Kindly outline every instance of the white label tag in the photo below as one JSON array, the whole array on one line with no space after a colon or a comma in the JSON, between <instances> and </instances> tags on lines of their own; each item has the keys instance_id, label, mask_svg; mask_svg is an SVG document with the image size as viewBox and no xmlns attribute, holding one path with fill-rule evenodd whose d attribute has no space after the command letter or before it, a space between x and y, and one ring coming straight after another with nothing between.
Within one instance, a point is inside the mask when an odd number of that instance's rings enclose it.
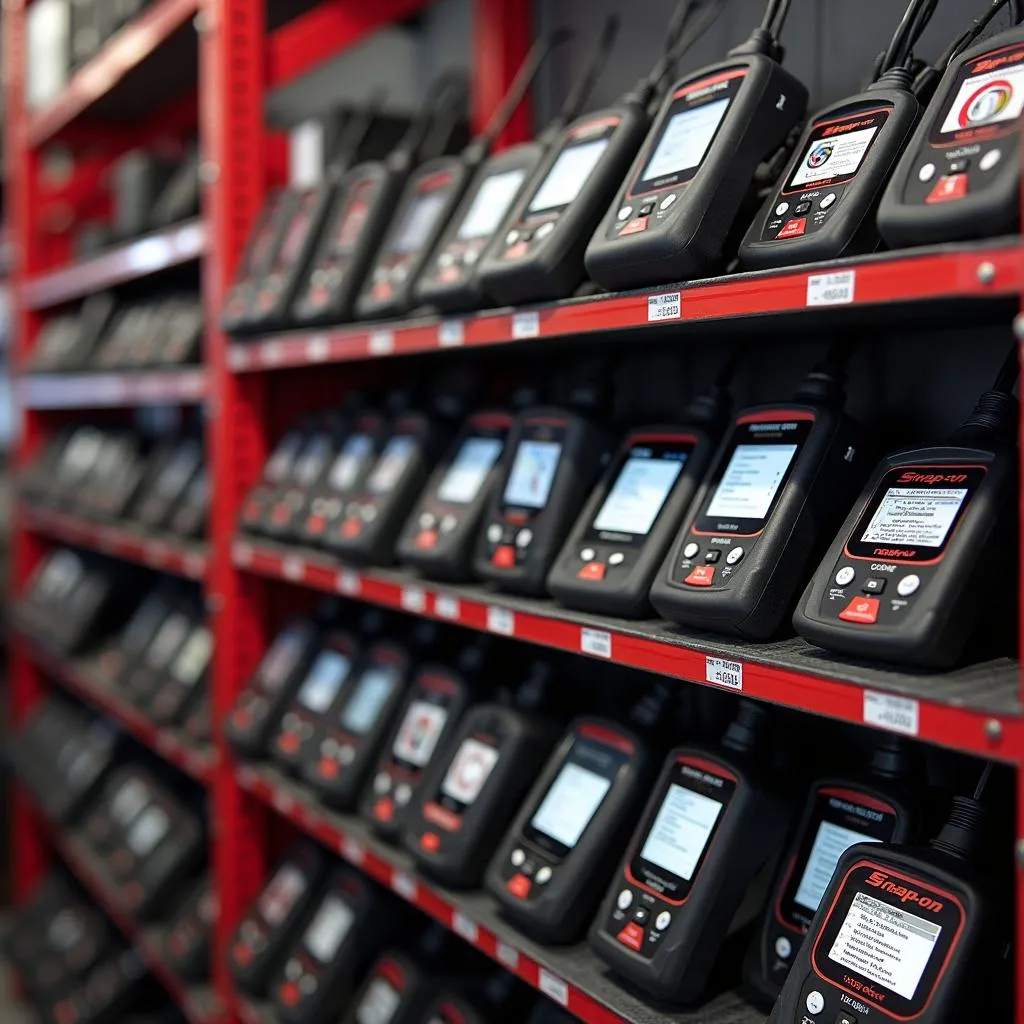
<instances>
[{"instance_id":1,"label":"white label tag","mask_svg":"<svg viewBox=\"0 0 1024 1024\"><path fill-rule=\"evenodd\" d=\"M612 658L612 635L606 631L583 627L581 628L580 649L584 653L603 658Z\"/></svg>"},{"instance_id":2,"label":"white label tag","mask_svg":"<svg viewBox=\"0 0 1024 1024\"><path fill-rule=\"evenodd\" d=\"M365 849L359 841L349 836L344 836L341 845L341 853L349 862L356 866L361 866L365 858Z\"/></svg>"},{"instance_id":3,"label":"white label tag","mask_svg":"<svg viewBox=\"0 0 1024 1024\"><path fill-rule=\"evenodd\" d=\"M507 609L493 606L489 606L487 610L487 628L491 632L506 636L513 636L515 632L515 617L513 612Z\"/></svg>"},{"instance_id":4,"label":"white label tag","mask_svg":"<svg viewBox=\"0 0 1024 1024\"><path fill-rule=\"evenodd\" d=\"M247 349L239 345L235 345L228 349L228 365L230 370L236 372L245 369L248 364L248 353Z\"/></svg>"},{"instance_id":5,"label":"white label tag","mask_svg":"<svg viewBox=\"0 0 1024 1024\"><path fill-rule=\"evenodd\" d=\"M438 342L441 347L453 347L462 346L464 339L464 325L462 320L443 320L439 326Z\"/></svg>"},{"instance_id":6,"label":"white label tag","mask_svg":"<svg viewBox=\"0 0 1024 1024\"><path fill-rule=\"evenodd\" d=\"M737 690L743 690L743 668L742 663L713 657L706 655L706 681L712 683Z\"/></svg>"},{"instance_id":7,"label":"white label tag","mask_svg":"<svg viewBox=\"0 0 1024 1024\"><path fill-rule=\"evenodd\" d=\"M513 314L511 325L511 332L513 339L524 339L538 337L540 333L539 311L525 311Z\"/></svg>"},{"instance_id":8,"label":"white label tag","mask_svg":"<svg viewBox=\"0 0 1024 1024\"><path fill-rule=\"evenodd\" d=\"M386 355L394 352L394 334L390 331L382 330L378 330L370 333L368 340L368 350L371 355Z\"/></svg>"},{"instance_id":9,"label":"white label tag","mask_svg":"<svg viewBox=\"0 0 1024 1024\"><path fill-rule=\"evenodd\" d=\"M242 567L248 566L252 562L253 556L253 549L248 543L242 542L236 542L233 547L233 559L236 565Z\"/></svg>"},{"instance_id":10,"label":"white label tag","mask_svg":"<svg viewBox=\"0 0 1024 1024\"><path fill-rule=\"evenodd\" d=\"M303 560L296 556L287 556L282 563L282 575L287 579L291 581L300 581L304 578L306 566Z\"/></svg>"},{"instance_id":11,"label":"white label tag","mask_svg":"<svg viewBox=\"0 0 1024 1024\"><path fill-rule=\"evenodd\" d=\"M401 597L401 607L405 610L415 614L420 614L425 610L426 604L426 595L423 589L417 587L407 586L402 588Z\"/></svg>"},{"instance_id":12,"label":"white label tag","mask_svg":"<svg viewBox=\"0 0 1024 1024\"><path fill-rule=\"evenodd\" d=\"M900 697L888 694L871 691L864 691L864 700L863 717L865 723L911 736L917 736L919 732L919 703L916 699Z\"/></svg>"},{"instance_id":13,"label":"white label tag","mask_svg":"<svg viewBox=\"0 0 1024 1024\"><path fill-rule=\"evenodd\" d=\"M336 587L339 592L348 596L358 596L361 591L361 577L355 571L349 570L343 570L338 573L336 580Z\"/></svg>"},{"instance_id":14,"label":"white label tag","mask_svg":"<svg viewBox=\"0 0 1024 1024\"><path fill-rule=\"evenodd\" d=\"M306 347L306 357L308 361L313 362L323 361L327 359L329 352L329 344L325 336L319 334L311 337L307 340Z\"/></svg>"},{"instance_id":15,"label":"white label tag","mask_svg":"<svg viewBox=\"0 0 1024 1024\"><path fill-rule=\"evenodd\" d=\"M264 366L272 366L277 364L283 359L284 351L282 345L276 341L265 342L260 351L261 353L261 360Z\"/></svg>"},{"instance_id":16,"label":"white label tag","mask_svg":"<svg viewBox=\"0 0 1024 1024\"><path fill-rule=\"evenodd\" d=\"M569 991L567 983L562 979L552 974L544 968L540 968L538 975L538 987L541 992L560 1005L564 1007L568 1005Z\"/></svg>"},{"instance_id":17,"label":"white label tag","mask_svg":"<svg viewBox=\"0 0 1024 1024\"><path fill-rule=\"evenodd\" d=\"M444 594L437 594L434 603L434 609L437 617L455 621L459 620L460 614L460 603L458 599L450 595Z\"/></svg>"},{"instance_id":18,"label":"white label tag","mask_svg":"<svg viewBox=\"0 0 1024 1024\"><path fill-rule=\"evenodd\" d=\"M677 319L681 319L681 292L675 292L648 296L647 303L648 322L654 322Z\"/></svg>"},{"instance_id":19,"label":"white label tag","mask_svg":"<svg viewBox=\"0 0 1024 1024\"><path fill-rule=\"evenodd\" d=\"M408 901L413 902L417 899L417 884L416 879L404 872L395 872L392 879L392 887L394 891Z\"/></svg>"},{"instance_id":20,"label":"white label tag","mask_svg":"<svg viewBox=\"0 0 1024 1024\"><path fill-rule=\"evenodd\" d=\"M818 306L853 303L855 296L855 270L849 270L830 274L810 275L807 280L807 287L806 306Z\"/></svg>"},{"instance_id":21,"label":"white label tag","mask_svg":"<svg viewBox=\"0 0 1024 1024\"><path fill-rule=\"evenodd\" d=\"M478 935L478 927L476 923L458 911L454 911L452 917L452 930L459 935L471 943L476 943Z\"/></svg>"},{"instance_id":22,"label":"white label tag","mask_svg":"<svg viewBox=\"0 0 1024 1024\"><path fill-rule=\"evenodd\" d=\"M295 801L290 795L279 790L274 792L272 800L273 806L282 814L286 816L290 815L295 806Z\"/></svg>"},{"instance_id":23,"label":"white label tag","mask_svg":"<svg viewBox=\"0 0 1024 1024\"><path fill-rule=\"evenodd\" d=\"M518 968L520 956L518 950L499 940L496 944L496 956L498 961L514 972Z\"/></svg>"}]
</instances>

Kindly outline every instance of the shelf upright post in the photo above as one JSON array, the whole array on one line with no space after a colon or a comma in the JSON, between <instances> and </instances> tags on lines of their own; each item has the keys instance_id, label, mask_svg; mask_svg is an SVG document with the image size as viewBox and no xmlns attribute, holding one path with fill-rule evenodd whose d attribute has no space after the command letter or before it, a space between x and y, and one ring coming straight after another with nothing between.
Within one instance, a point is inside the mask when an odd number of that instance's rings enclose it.
<instances>
[{"instance_id":1,"label":"shelf upright post","mask_svg":"<svg viewBox=\"0 0 1024 1024\"><path fill-rule=\"evenodd\" d=\"M227 337L219 327L219 314L251 226L264 198L266 140L264 134L265 5L247 0L202 0L196 22L199 38L201 177L208 246L202 274L203 303L206 311L205 360L209 375L207 443L213 488L210 527L211 555L206 600L215 642L211 701L217 760L213 773L211 812L213 839L211 866L220 905L213 944L215 988L228 1007L233 1003L226 953L233 932L261 886L267 869L267 811L235 783L235 761L221 728L234 699L255 666L265 645L266 585L243 577L232 564L232 542L237 512L246 489L257 476L265 456L265 382L256 375L238 376L229 373Z\"/></svg>"},{"instance_id":2,"label":"shelf upright post","mask_svg":"<svg viewBox=\"0 0 1024 1024\"><path fill-rule=\"evenodd\" d=\"M472 85L472 127L475 134L483 131L488 119L500 103L534 41L530 0L473 0L473 45L474 63L471 69ZM529 93L520 105L497 141L496 151L532 138L532 113Z\"/></svg>"}]
</instances>

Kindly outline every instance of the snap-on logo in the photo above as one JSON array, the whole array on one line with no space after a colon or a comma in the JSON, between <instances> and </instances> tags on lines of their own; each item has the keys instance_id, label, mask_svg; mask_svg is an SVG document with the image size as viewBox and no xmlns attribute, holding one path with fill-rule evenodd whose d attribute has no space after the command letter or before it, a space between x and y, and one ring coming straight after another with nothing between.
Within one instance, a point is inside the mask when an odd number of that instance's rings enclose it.
<instances>
[{"instance_id":1,"label":"snap-on logo","mask_svg":"<svg viewBox=\"0 0 1024 1024\"><path fill-rule=\"evenodd\" d=\"M933 485L941 483L958 484L966 482L968 478L966 474L923 474L907 471L900 476L897 482L902 484L917 483Z\"/></svg>"},{"instance_id":2,"label":"snap-on logo","mask_svg":"<svg viewBox=\"0 0 1024 1024\"><path fill-rule=\"evenodd\" d=\"M875 557L886 558L913 558L917 554L916 550L897 549L887 548L876 548L872 551ZM872 569L876 568L872 565Z\"/></svg>"},{"instance_id":3,"label":"snap-on logo","mask_svg":"<svg viewBox=\"0 0 1024 1024\"><path fill-rule=\"evenodd\" d=\"M977 74L983 72L992 70L1010 64L1014 64L1024 61L1024 51L1016 51L1016 52L997 57L984 58L972 67L972 74Z\"/></svg>"},{"instance_id":4,"label":"snap-on logo","mask_svg":"<svg viewBox=\"0 0 1024 1024\"><path fill-rule=\"evenodd\" d=\"M940 912L944 906L942 902L923 895L915 890L891 881L888 875L880 871L872 871L866 880L866 884L898 897L902 903L913 902L923 910L929 910L936 913Z\"/></svg>"},{"instance_id":5,"label":"snap-on logo","mask_svg":"<svg viewBox=\"0 0 1024 1024\"><path fill-rule=\"evenodd\" d=\"M859 129L872 126L874 123L874 119L867 119L846 124L833 126L825 129L822 136L828 136L850 132Z\"/></svg>"}]
</instances>

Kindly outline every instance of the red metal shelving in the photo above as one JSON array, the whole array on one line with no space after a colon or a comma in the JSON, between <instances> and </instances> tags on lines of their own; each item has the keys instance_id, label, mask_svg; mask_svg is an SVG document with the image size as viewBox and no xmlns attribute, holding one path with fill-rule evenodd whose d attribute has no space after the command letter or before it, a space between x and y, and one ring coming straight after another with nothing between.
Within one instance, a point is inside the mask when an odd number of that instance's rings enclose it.
<instances>
[{"instance_id":1,"label":"red metal shelving","mask_svg":"<svg viewBox=\"0 0 1024 1024\"><path fill-rule=\"evenodd\" d=\"M208 376L204 368L191 368L115 373L61 373L29 374L20 378L17 384L17 397L22 408L42 411L46 410L126 407L161 403L194 404L204 401L207 395Z\"/></svg>"}]
</instances>

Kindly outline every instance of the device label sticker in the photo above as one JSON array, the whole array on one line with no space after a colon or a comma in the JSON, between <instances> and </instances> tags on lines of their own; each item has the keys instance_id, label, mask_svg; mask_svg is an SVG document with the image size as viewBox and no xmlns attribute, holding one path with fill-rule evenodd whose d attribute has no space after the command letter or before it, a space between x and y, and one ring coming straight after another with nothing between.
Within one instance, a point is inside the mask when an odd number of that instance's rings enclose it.
<instances>
[{"instance_id":1,"label":"device label sticker","mask_svg":"<svg viewBox=\"0 0 1024 1024\"><path fill-rule=\"evenodd\" d=\"M706 681L718 685L741 691L743 687L743 666L741 662L727 660L706 655Z\"/></svg>"},{"instance_id":2,"label":"device label sticker","mask_svg":"<svg viewBox=\"0 0 1024 1024\"><path fill-rule=\"evenodd\" d=\"M336 587L339 592L348 596L358 596L361 591L361 577L357 572L350 570L343 570L338 573L336 581Z\"/></svg>"},{"instance_id":3,"label":"device label sticker","mask_svg":"<svg viewBox=\"0 0 1024 1024\"><path fill-rule=\"evenodd\" d=\"M415 878L404 872L395 872L392 879L392 887L394 891L408 901L415 901L417 897L417 884Z\"/></svg>"},{"instance_id":4,"label":"device label sticker","mask_svg":"<svg viewBox=\"0 0 1024 1024\"><path fill-rule=\"evenodd\" d=\"M341 849L342 855L351 863L356 866L362 866L366 853L365 849L361 843L353 837L347 835L342 838Z\"/></svg>"},{"instance_id":5,"label":"device label sticker","mask_svg":"<svg viewBox=\"0 0 1024 1024\"><path fill-rule=\"evenodd\" d=\"M606 631L583 627L581 629L580 648L583 653L589 654L597 657L612 658L612 635Z\"/></svg>"},{"instance_id":6,"label":"device label sticker","mask_svg":"<svg viewBox=\"0 0 1024 1024\"><path fill-rule=\"evenodd\" d=\"M647 303L647 319L649 323L670 320L680 319L682 315L681 310L681 292L675 292L648 296Z\"/></svg>"},{"instance_id":7,"label":"device label sticker","mask_svg":"<svg viewBox=\"0 0 1024 1024\"><path fill-rule=\"evenodd\" d=\"M808 276L807 282L806 305L810 307L853 303L855 299L855 270L840 271L841 272Z\"/></svg>"},{"instance_id":8,"label":"device label sticker","mask_svg":"<svg viewBox=\"0 0 1024 1024\"><path fill-rule=\"evenodd\" d=\"M912 736L919 735L919 714L920 706L918 700L871 691L864 691L863 721L867 724Z\"/></svg>"},{"instance_id":9,"label":"device label sticker","mask_svg":"<svg viewBox=\"0 0 1024 1024\"><path fill-rule=\"evenodd\" d=\"M544 968L540 968L538 975L538 987L541 992L560 1005L564 1007L568 1005L569 992L567 983L562 979L552 974Z\"/></svg>"},{"instance_id":10,"label":"device label sticker","mask_svg":"<svg viewBox=\"0 0 1024 1024\"><path fill-rule=\"evenodd\" d=\"M318 334L310 337L306 343L306 357L309 362L319 362L327 359L329 354L329 344L326 336L322 334Z\"/></svg>"}]
</instances>

